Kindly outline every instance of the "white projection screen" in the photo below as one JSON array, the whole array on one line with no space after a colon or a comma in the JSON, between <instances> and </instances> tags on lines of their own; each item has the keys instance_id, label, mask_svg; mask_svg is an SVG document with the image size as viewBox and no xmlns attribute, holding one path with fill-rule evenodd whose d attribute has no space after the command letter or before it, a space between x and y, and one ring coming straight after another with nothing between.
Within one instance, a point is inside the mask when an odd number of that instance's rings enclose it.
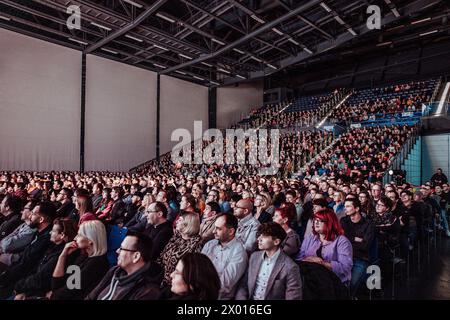
<instances>
[{"instance_id":1,"label":"white projection screen","mask_svg":"<svg viewBox=\"0 0 450 320\"><path fill-rule=\"evenodd\" d=\"M189 130L193 139L194 121L202 121L203 125L203 132L208 128L208 88L175 78L167 76L161 76L160 91L160 155L170 151L178 142L171 142L171 136L173 129L182 128Z\"/></svg>"},{"instance_id":2,"label":"white projection screen","mask_svg":"<svg viewBox=\"0 0 450 320\"><path fill-rule=\"evenodd\" d=\"M0 29L0 170L31 170L35 171L58 170L79 170L80 129L81 53L77 51L2 29Z\"/></svg>"},{"instance_id":3,"label":"white projection screen","mask_svg":"<svg viewBox=\"0 0 450 320\"><path fill-rule=\"evenodd\" d=\"M244 115L247 115L249 110L254 107L260 107L263 103L263 81L256 81L258 82L247 83L243 83L236 87L235 86L221 87L217 89L217 124L218 128L227 128L241 120Z\"/></svg>"},{"instance_id":4,"label":"white projection screen","mask_svg":"<svg viewBox=\"0 0 450 320\"><path fill-rule=\"evenodd\" d=\"M105 170L112 171L127 171L131 168L155 157L156 153L156 73L105 59L96 56L88 55L87 60L86 87L85 171Z\"/></svg>"}]
</instances>

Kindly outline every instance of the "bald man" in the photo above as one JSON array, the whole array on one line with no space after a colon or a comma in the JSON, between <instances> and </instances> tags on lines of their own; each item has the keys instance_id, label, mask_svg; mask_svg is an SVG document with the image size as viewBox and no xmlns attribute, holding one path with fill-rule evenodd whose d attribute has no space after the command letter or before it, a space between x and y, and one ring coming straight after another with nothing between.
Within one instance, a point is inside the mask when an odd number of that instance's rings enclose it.
<instances>
[{"instance_id":1,"label":"bald man","mask_svg":"<svg viewBox=\"0 0 450 320\"><path fill-rule=\"evenodd\" d=\"M238 228L236 234L236 238L241 241L244 246L246 251L249 256L257 249L257 230L260 224L258 220L254 218L252 214L253 210L253 204L250 200L246 199L242 199L237 202L234 208L234 214L238 220Z\"/></svg>"}]
</instances>

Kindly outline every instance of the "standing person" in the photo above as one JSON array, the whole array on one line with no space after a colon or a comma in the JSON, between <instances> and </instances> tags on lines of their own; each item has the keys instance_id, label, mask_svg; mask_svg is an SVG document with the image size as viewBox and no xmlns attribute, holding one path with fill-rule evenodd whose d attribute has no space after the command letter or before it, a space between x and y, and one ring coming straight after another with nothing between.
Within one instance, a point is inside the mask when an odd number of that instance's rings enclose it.
<instances>
[{"instance_id":1,"label":"standing person","mask_svg":"<svg viewBox=\"0 0 450 320\"><path fill-rule=\"evenodd\" d=\"M274 222L269 222L263 224L258 227L258 247L261 251L254 252L251 256L249 262L249 266L244 278L242 279L240 287L236 295L237 300L302 300L302 283L299 268L296 263L281 250L281 244L286 237L286 233L280 225Z\"/></svg>"},{"instance_id":2,"label":"standing person","mask_svg":"<svg viewBox=\"0 0 450 320\"><path fill-rule=\"evenodd\" d=\"M446 176L443 172L441 168L438 168L435 174L432 176L431 181L434 186L439 185L441 185L445 183L448 183L448 180Z\"/></svg>"}]
</instances>

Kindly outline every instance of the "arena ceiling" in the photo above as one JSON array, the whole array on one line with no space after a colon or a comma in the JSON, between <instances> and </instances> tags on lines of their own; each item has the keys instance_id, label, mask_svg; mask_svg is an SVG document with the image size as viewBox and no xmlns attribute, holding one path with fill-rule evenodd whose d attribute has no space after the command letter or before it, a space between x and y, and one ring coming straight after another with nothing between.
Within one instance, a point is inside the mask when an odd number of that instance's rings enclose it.
<instances>
[{"instance_id":1,"label":"arena ceiling","mask_svg":"<svg viewBox=\"0 0 450 320\"><path fill-rule=\"evenodd\" d=\"M92 54L208 86L217 86L261 78L330 53L339 48L361 44L379 47L390 45L395 41L411 41L423 37L435 37L448 32L449 1L425 0L389 0L369 1L347 0L313 0L309 1L285 0L0 0L0 27L82 51L86 54ZM374 4L381 8L381 30L368 30L366 23L368 18L367 7ZM70 15L66 9L72 5L79 6L81 15L81 29L69 29L66 24Z\"/></svg>"}]
</instances>

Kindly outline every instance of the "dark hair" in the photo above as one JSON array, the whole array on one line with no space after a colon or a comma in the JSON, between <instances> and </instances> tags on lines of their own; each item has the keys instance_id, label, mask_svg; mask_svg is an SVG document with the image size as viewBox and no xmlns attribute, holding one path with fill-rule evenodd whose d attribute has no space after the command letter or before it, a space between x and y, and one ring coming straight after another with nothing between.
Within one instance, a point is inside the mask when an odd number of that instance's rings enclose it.
<instances>
[{"instance_id":1,"label":"dark hair","mask_svg":"<svg viewBox=\"0 0 450 320\"><path fill-rule=\"evenodd\" d=\"M99 188L100 194L103 190L103 185L100 183L96 183L92 186L97 186L98 190Z\"/></svg>"},{"instance_id":2,"label":"dark hair","mask_svg":"<svg viewBox=\"0 0 450 320\"><path fill-rule=\"evenodd\" d=\"M137 232L129 231L126 236L135 237L137 240L135 250L141 254L142 260L146 263L151 261L152 259L152 254L153 242L151 238L144 234Z\"/></svg>"},{"instance_id":3,"label":"dark hair","mask_svg":"<svg viewBox=\"0 0 450 320\"><path fill-rule=\"evenodd\" d=\"M345 199L344 202L351 202L355 209L356 208L360 208L361 210L361 204L359 200L360 199L354 198L347 198L349 199Z\"/></svg>"},{"instance_id":4,"label":"dark hair","mask_svg":"<svg viewBox=\"0 0 450 320\"><path fill-rule=\"evenodd\" d=\"M297 195L295 191L291 189L292 190L289 190L285 192L285 196L290 195L295 198L296 196L297 198Z\"/></svg>"},{"instance_id":5,"label":"dark hair","mask_svg":"<svg viewBox=\"0 0 450 320\"><path fill-rule=\"evenodd\" d=\"M72 190L66 187L64 188L62 188L61 191L65 191L64 192L67 197L67 198L71 199L73 195L73 194Z\"/></svg>"},{"instance_id":6,"label":"dark hair","mask_svg":"<svg viewBox=\"0 0 450 320\"><path fill-rule=\"evenodd\" d=\"M5 198L5 206L8 206L13 213L15 215L20 213L22 209L22 202L20 198L16 196L11 195L7 195Z\"/></svg>"},{"instance_id":7,"label":"dark hair","mask_svg":"<svg viewBox=\"0 0 450 320\"><path fill-rule=\"evenodd\" d=\"M393 190L391 191L386 192L389 193L394 193L396 199L399 199L399 195L397 191Z\"/></svg>"},{"instance_id":8,"label":"dark hair","mask_svg":"<svg viewBox=\"0 0 450 320\"><path fill-rule=\"evenodd\" d=\"M181 197L185 197L187 202L191 207L195 209L197 204L197 201L193 195L189 194L186 194Z\"/></svg>"},{"instance_id":9,"label":"dark hair","mask_svg":"<svg viewBox=\"0 0 450 320\"><path fill-rule=\"evenodd\" d=\"M241 200L242 198L242 196L236 193L234 193L230 196L230 200L234 202L237 202Z\"/></svg>"},{"instance_id":10,"label":"dark hair","mask_svg":"<svg viewBox=\"0 0 450 320\"><path fill-rule=\"evenodd\" d=\"M312 202L313 205L317 205L323 208L327 208L328 207L328 203L325 199L321 198L317 199L314 199Z\"/></svg>"},{"instance_id":11,"label":"dark hair","mask_svg":"<svg viewBox=\"0 0 450 320\"><path fill-rule=\"evenodd\" d=\"M48 223L52 223L56 216L56 208L51 201L43 201L41 202L40 202L35 206L39 206L39 214L45 218L45 219Z\"/></svg>"},{"instance_id":12,"label":"dark hair","mask_svg":"<svg viewBox=\"0 0 450 320\"><path fill-rule=\"evenodd\" d=\"M78 231L77 223L72 219L71 218L67 218L61 219L63 218L56 218L53 224L58 225L61 233L63 232L67 238L67 242L72 242L76 235L77 235Z\"/></svg>"},{"instance_id":13,"label":"dark hair","mask_svg":"<svg viewBox=\"0 0 450 320\"><path fill-rule=\"evenodd\" d=\"M113 187L113 189L118 195L119 199L120 199L124 196L124 192L123 188L119 187Z\"/></svg>"},{"instance_id":14,"label":"dark hair","mask_svg":"<svg viewBox=\"0 0 450 320\"><path fill-rule=\"evenodd\" d=\"M165 205L161 202L157 201L156 203L155 201L155 211L162 212L164 218L167 218L168 211Z\"/></svg>"},{"instance_id":15,"label":"dark hair","mask_svg":"<svg viewBox=\"0 0 450 320\"><path fill-rule=\"evenodd\" d=\"M233 214L227 213L221 213L217 218L217 219L223 216L225 219L225 226L228 228L232 228L236 231L237 231L238 225L238 220Z\"/></svg>"},{"instance_id":16,"label":"dark hair","mask_svg":"<svg viewBox=\"0 0 450 320\"><path fill-rule=\"evenodd\" d=\"M221 213L221 209L219 204L216 202L212 201L205 204L211 207L211 211L213 211L217 213L217 214Z\"/></svg>"},{"instance_id":17,"label":"dark hair","mask_svg":"<svg viewBox=\"0 0 450 320\"><path fill-rule=\"evenodd\" d=\"M75 194L78 196L85 196L90 197L90 192L87 190L83 188L77 188L74 193Z\"/></svg>"},{"instance_id":18,"label":"dark hair","mask_svg":"<svg viewBox=\"0 0 450 320\"><path fill-rule=\"evenodd\" d=\"M181 259L183 266L182 277L188 288L188 294L192 295L194 300L217 300L221 286L221 282L216 269L210 259L206 255L199 253L191 252L185 254Z\"/></svg>"},{"instance_id":19,"label":"dark hair","mask_svg":"<svg viewBox=\"0 0 450 320\"><path fill-rule=\"evenodd\" d=\"M393 203L391 199L390 200L387 196L383 196L378 200L380 201L389 209L387 210L391 210L393 205Z\"/></svg>"},{"instance_id":20,"label":"dark hair","mask_svg":"<svg viewBox=\"0 0 450 320\"><path fill-rule=\"evenodd\" d=\"M282 206L280 205L285 202L286 202L286 198L284 193L283 192L279 192L279 193L275 195L273 199L273 203L272 204L276 207Z\"/></svg>"},{"instance_id":21,"label":"dark hair","mask_svg":"<svg viewBox=\"0 0 450 320\"><path fill-rule=\"evenodd\" d=\"M268 222L260 225L257 230L257 238L261 235L266 236L270 236L273 238L279 239L280 241L280 246L287 236L287 235L285 231L282 226L277 223L273 222Z\"/></svg>"}]
</instances>

